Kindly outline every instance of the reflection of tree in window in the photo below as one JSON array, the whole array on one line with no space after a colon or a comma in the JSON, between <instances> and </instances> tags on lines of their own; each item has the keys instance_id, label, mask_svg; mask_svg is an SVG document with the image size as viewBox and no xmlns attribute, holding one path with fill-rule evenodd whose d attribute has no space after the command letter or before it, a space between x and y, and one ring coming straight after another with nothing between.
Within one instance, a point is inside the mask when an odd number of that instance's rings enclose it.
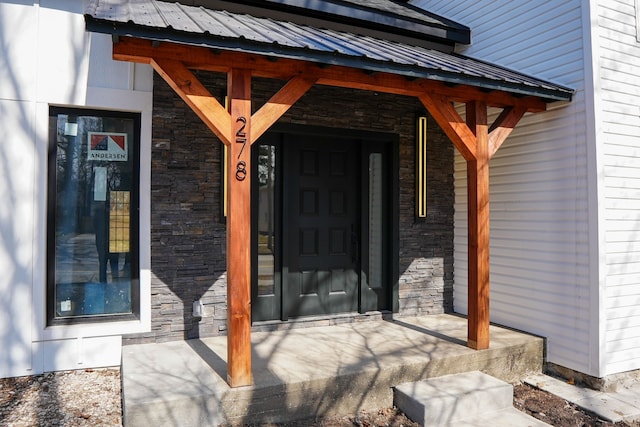
<instances>
[{"instance_id":1,"label":"reflection of tree in window","mask_svg":"<svg viewBox=\"0 0 640 427\"><path fill-rule=\"evenodd\" d=\"M54 222L48 237L54 241L53 251L48 251L48 259L54 262L53 275L48 278L49 315L52 319L111 314L127 314L132 312L132 287L138 276L131 269L131 253L135 254L136 242L132 227L137 230L137 224L130 220L138 206L131 193L135 175L136 146L136 115L127 113L125 117L105 117L98 112L82 115L81 111L55 107L51 107L50 126L50 146L55 164L50 170L50 187L55 190L55 202L49 214ZM127 156L118 160L90 160L90 132L101 132L127 135ZM137 266L137 257L132 262Z\"/></svg>"},{"instance_id":2,"label":"reflection of tree in window","mask_svg":"<svg viewBox=\"0 0 640 427\"><path fill-rule=\"evenodd\" d=\"M101 119L96 117L88 117L66 116L60 115L58 121L58 143L57 158L58 180L58 194L63 197L58 197L57 210L60 214L58 231L64 234L88 232L86 224L79 220L83 217L89 215L89 207L87 197L92 177L92 166L86 161L87 151L86 143L87 132L100 130L102 126ZM77 124L76 132L65 132L68 124Z\"/></svg>"},{"instance_id":3,"label":"reflection of tree in window","mask_svg":"<svg viewBox=\"0 0 640 427\"><path fill-rule=\"evenodd\" d=\"M274 197L275 167L275 147L270 145L259 145L258 164L259 198L260 215L259 226L259 231L262 236L267 238L266 244L260 244L263 248L267 249L269 253L273 253L273 245L274 219L273 215Z\"/></svg>"},{"instance_id":4,"label":"reflection of tree in window","mask_svg":"<svg viewBox=\"0 0 640 427\"><path fill-rule=\"evenodd\" d=\"M274 206L275 190L275 177L276 147L271 145L259 145L257 170L259 191L258 210L258 295L265 295L273 294L275 284L274 279L275 245L276 245L274 232L275 222Z\"/></svg>"}]
</instances>

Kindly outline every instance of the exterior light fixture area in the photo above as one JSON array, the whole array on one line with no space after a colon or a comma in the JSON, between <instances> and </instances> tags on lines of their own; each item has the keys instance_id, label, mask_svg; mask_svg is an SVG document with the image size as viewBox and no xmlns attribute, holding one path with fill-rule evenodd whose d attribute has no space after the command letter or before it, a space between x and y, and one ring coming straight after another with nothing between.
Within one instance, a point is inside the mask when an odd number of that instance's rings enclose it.
<instances>
[{"instance_id":1,"label":"exterior light fixture area","mask_svg":"<svg viewBox=\"0 0 640 427\"><path fill-rule=\"evenodd\" d=\"M416 173L415 180L416 178L416 219L425 219L427 216L427 116L418 116L416 122L416 149L415 153Z\"/></svg>"},{"instance_id":2,"label":"exterior light fixture area","mask_svg":"<svg viewBox=\"0 0 640 427\"><path fill-rule=\"evenodd\" d=\"M197 300L193 302L192 310L192 314L194 318L202 318L203 316L203 305L201 301L202 300Z\"/></svg>"}]
</instances>

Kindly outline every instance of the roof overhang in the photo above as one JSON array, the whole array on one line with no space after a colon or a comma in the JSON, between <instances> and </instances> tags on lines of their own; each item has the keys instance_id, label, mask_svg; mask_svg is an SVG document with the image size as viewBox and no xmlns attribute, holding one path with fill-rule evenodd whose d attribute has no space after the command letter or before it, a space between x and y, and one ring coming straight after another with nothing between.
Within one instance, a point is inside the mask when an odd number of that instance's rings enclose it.
<instances>
[{"instance_id":1,"label":"roof overhang","mask_svg":"<svg viewBox=\"0 0 640 427\"><path fill-rule=\"evenodd\" d=\"M155 0L139 0L130 3L113 0L93 0L87 9L85 19L89 31L148 40L156 42L169 42L223 51L260 55L266 58L297 60L324 66L338 66L362 70L368 73L381 73L402 76L409 80L425 79L451 85L466 85L485 91L501 91L520 97L536 97L548 102L571 100L573 93L572 89L469 57L426 47L343 31L339 31L231 12L226 10L182 5L178 3L167 3Z\"/></svg>"}]
</instances>

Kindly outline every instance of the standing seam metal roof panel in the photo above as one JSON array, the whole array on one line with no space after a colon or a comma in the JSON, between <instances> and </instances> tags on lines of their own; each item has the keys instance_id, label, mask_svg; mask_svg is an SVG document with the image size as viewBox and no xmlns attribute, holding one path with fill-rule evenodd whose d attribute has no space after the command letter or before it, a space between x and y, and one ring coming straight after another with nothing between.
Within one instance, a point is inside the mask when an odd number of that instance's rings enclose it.
<instances>
[{"instance_id":1,"label":"standing seam metal roof panel","mask_svg":"<svg viewBox=\"0 0 640 427\"><path fill-rule=\"evenodd\" d=\"M166 23L167 27L177 30L195 33L203 31L203 27L200 27L191 15L190 11L185 11L179 4L173 5L162 2L156 2L159 14L161 15ZM194 15L199 11L196 9L192 11Z\"/></svg>"},{"instance_id":2,"label":"standing seam metal roof panel","mask_svg":"<svg viewBox=\"0 0 640 427\"><path fill-rule=\"evenodd\" d=\"M285 11L302 14L306 16L321 16L328 21L337 22L351 22L358 26L386 28L382 31L400 31L450 44L457 43L470 44L470 28L417 7L405 1L389 0L244 0L243 3L264 9ZM182 0L195 4L207 0Z\"/></svg>"},{"instance_id":3,"label":"standing seam metal roof panel","mask_svg":"<svg viewBox=\"0 0 640 427\"><path fill-rule=\"evenodd\" d=\"M224 49L232 49L268 55L311 60L322 63L351 66L369 70L395 73L415 77L421 77L453 83L462 83L484 88L538 96L559 100L570 100L573 90L481 61L459 55L413 45L346 32L253 16L153 0L135 0L122 5L122 0L92 0L85 15L89 29L123 35L129 35L158 40L163 39ZM98 24L109 24L104 28Z\"/></svg>"}]
</instances>

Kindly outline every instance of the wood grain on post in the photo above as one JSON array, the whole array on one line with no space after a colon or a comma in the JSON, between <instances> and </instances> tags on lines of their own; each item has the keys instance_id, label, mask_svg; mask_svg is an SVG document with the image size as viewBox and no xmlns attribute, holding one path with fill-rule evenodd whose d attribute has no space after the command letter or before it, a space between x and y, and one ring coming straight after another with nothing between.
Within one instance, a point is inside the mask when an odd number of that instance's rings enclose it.
<instances>
[{"instance_id":1,"label":"wood grain on post","mask_svg":"<svg viewBox=\"0 0 640 427\"><path fill-rule=\"evenodd\" d=\"M232 140L229 146L228 165L227 264L227 322L228 326L227 353L227 370L228 382L231 387L252 385L251 358L251 210L251 140L251 73L247 70L232 69L228 74L228 91L232 133Z\"/></svg>"},{"instance_id":2,"label":"wood grain on post","mask_svg":"<svg viewBox=\"0 0 640 427\"><path fill-rule=\"evenodd\" d=\"M481 102L468 102L466 106L466 116L469 129L474 133L476 141L475 158L467 161L468 203L468 255L469 259L468 284L468 346L478 350L489 348L489 338L490 315L489 308L490 292L489 269L489 148L486 104Z\"/></svg>"}]
</instances>

